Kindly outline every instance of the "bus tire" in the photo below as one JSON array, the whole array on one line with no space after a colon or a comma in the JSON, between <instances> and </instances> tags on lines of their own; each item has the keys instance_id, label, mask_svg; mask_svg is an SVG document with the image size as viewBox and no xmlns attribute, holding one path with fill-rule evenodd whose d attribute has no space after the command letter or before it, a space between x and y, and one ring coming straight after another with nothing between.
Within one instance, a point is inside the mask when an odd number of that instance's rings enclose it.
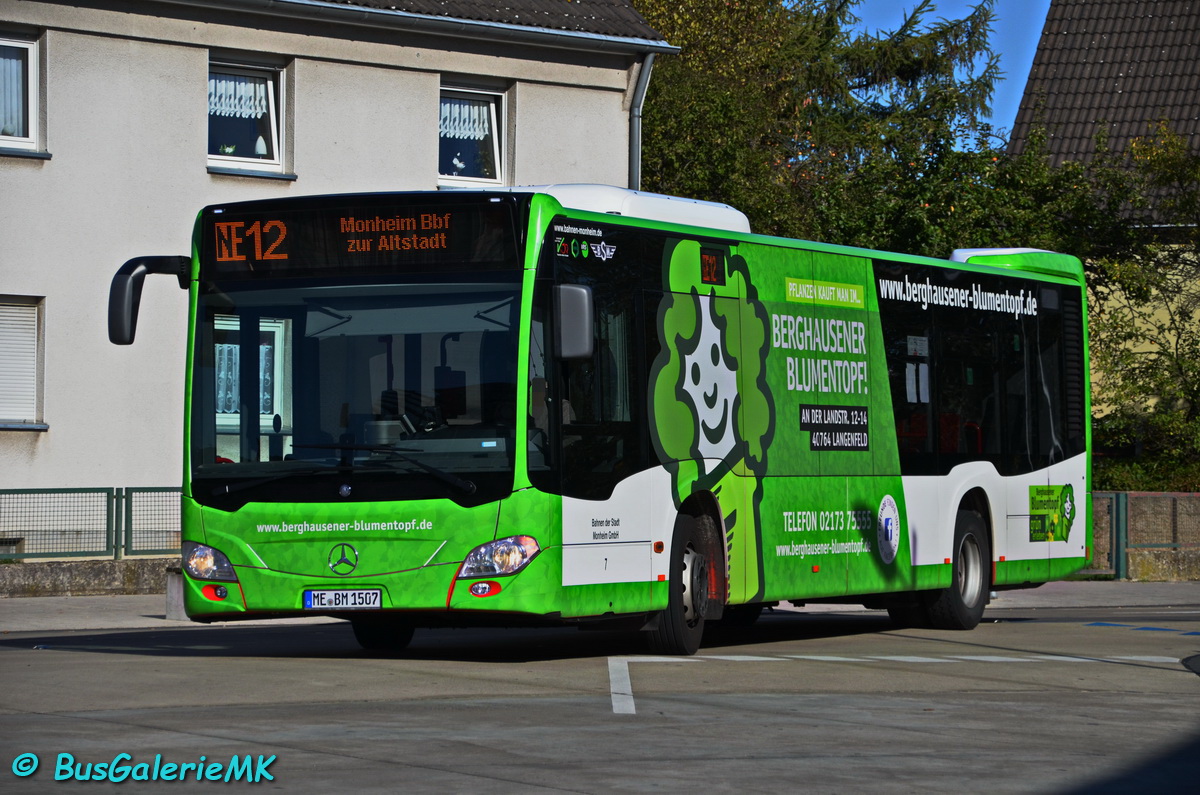
<instances>
[{"instance_id":1,"label":"bus tire","mask_svg":"<svg viewBox=\"0 0 1200 795\"><path fill-rule=\"evenodd\" d=\"M701 550L698 539L706 532L715 530L715 524L710 516L691 517L681 514L676 521L673 535L669 581L669 600L650 636L650 647L655 653L675 655L694 655L698 649L703 636L709 591L709 561Z\"/></svg>"},{"instance_id":2,"label":"bus tire","mask_svg":"<svg viewBox=\"0 0 1200 795\"><path fill-rule=\"evenodd\" d=\"M363 649L371 651L396 652L405 650L413 639L414 627L406 622L388 618L370 617L351 618L351 623L355 638Z\"/></svg>"},{"instance_id":3,"label":"bus tire","mask_svg":"<svg viewBox=\"0 0 1200 795\"><path fill-rule=\"evenodd\" d=\"M978 625L988 600L990 583L990 548L985 524L979 513L971 510L960 510L957 514L954 538L951 586L932 593L928 606L928 613L932 626L937 629L968 630Z\"/></svg>"}]
</instances>

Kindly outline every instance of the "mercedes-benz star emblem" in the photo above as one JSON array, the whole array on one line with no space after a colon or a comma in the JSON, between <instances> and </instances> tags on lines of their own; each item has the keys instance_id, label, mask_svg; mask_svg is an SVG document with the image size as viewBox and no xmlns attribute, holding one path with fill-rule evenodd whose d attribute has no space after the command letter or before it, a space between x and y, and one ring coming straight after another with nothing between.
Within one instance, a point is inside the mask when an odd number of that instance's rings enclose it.
<instances>
[{"instance_id":1,"label":"mercedes-benz star emblem","mask_svg":"<svg viewBox=\"0 0 1200 795\"><path fill-rule=\"evenodd\" d=\"M347 575L354 571L358 562L358 552L353 546L347 543L338 543L332 548L328 559L329 568L337 575Z\"/></svg>"}]
</instances>

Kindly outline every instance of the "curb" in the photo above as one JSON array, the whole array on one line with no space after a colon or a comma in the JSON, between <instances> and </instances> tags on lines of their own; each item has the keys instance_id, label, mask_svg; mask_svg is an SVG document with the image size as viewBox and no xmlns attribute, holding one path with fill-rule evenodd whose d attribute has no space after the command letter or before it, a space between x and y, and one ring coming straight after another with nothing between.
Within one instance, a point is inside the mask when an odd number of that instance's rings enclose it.
<instances>
[{"instance_id":1,"label":"curb","mask_svg":"<svg viewBox=\"0 0 1200 795\"><path fill-rule=\"evenodd\" d=\"M167 568L178 563L178 556L147 558L130 558L119 560L91 560L11 563L0 565L0 597L73 596L157 594L167 592Z\"/></svg>"}]
</instances>

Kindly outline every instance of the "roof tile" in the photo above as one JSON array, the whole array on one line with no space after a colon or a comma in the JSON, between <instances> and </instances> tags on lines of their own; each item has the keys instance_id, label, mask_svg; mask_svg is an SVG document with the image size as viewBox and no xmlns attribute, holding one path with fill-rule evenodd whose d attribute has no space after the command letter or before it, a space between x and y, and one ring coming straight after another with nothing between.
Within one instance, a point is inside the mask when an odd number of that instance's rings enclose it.
<instances>
[{"instance_id":1,"label":"roof tile","mask_svg":"<svg viewBox=\"0 0 1200 795\"><path fill-rule=\"evenodd\" d=\"M344 5L357 6L437 17L525 26L563 31L571 31L623 38L637 38L661 42L664 38L652 28L627 0L329 0Z\"/></svg>"},{"instance_id":2,"label":"roof tile","mask_svg":"<svg viewBox=\"0 0 1200 795\"><path fill-rule=\"evenodd\" d=\"M1010 150L1019 152L1037 120L1039 103L1045 103L1041 116L1050 127L1047 145L1054 163L1077 159L1094 151L1093 139L1100 123L1110 124L1110 146L1123 150L1132 138L1147 133L1150 124L1164 117L1171 119L1178 133L1193 137L1194 146L1200 151L1200 2L1192 0L1052 0L1011 137Z\"/></svg>"}]
</instances>

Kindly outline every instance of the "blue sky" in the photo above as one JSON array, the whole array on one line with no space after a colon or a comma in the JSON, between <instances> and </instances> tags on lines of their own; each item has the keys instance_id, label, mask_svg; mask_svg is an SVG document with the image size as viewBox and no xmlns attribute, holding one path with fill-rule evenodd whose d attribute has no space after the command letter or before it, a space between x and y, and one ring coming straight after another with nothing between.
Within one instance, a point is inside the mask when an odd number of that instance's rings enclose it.
<instances>
[{"instance_id":1,"label":"blue sky","mask_svg":"<svg viewBox=\"0 0 1200 795\"><path fill-rule=\"evenodd\" d=\"M991 122L995 127L1010 130L1014 121L1049 5L1051 0L995 0L993 30L990 39L992 48L1000 57L1000 68L1004 74L998 83L993 97ZM862 0L853 12L862 19L861 27L866 31L891 30L898 26L904 13L918 5L918 0ZM931 21L940 18L962 18L978 3L971 0L935 0L935 10L926 18Z\"/></svg>"}]
</instances>

